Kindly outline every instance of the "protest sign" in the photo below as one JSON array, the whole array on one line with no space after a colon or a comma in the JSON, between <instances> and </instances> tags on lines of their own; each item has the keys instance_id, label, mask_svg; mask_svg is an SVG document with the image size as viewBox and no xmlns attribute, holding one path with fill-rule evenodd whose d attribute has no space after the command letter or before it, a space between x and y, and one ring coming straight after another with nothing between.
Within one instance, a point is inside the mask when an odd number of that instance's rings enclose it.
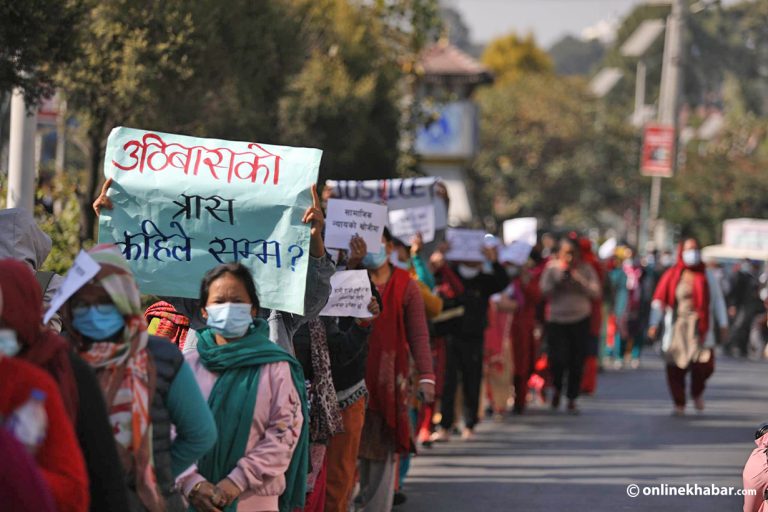
<instances>
[{"instance_id":1,"label":"protest sign","mask_svg":"<svg viewBox=\"0 0 768 512\"><path fill-rule=\"evenodd\" d=\"M432 205L389 211L389 225L392 235L407 244L409 244L412 237L420 233L424 243L429 243L433 241L435 236L435 211Z\"/></svg>"},{"instance_id":2,"label":"protest sign","mask_svg":"<svg viewBox=\"0 0 768 512\"><path fill-rule=\"evenodd\" d=\"M511 219L503 222L503 239L505 244L509 245L516 241L521 241L526 243L532 247L536 245L537 237L537 219L533 217Z\"/></svg>"},{"instance_id":3,"label":"protest sign","mask_svg":"<svg viewBox=\"0 0 768 512\"><path fill-rule=\"evenodd\" d=\"M343 180L327 180L325 185L331 189L331 198L386 204L390 210L399 210L432 204L434 208L436 230L447 227L447 209L444 200L436 194L436 190L439 180L435 177L418 177L414 178L402 178L359 181Z\"/></svg>"},{"instance_id":4,"label":"protest sign","mask_svg":"<svg viewBox=\"0 0 768 512\"><path fill-rule=\"evenodd\" d=\"M113 130L108 139L105 162L105 176L114 180L109 194L115 209L102 211L99 221L99 243L116 243L130 263L142 293L164 296L198 297L201 279L206 271L224 262L241 262L252 271L262 307L302 314L311 235L309 226L302 223L303 213L312 203L310 186L316 182L321 155L321 150L198 138L118 127Z\"/></svg>"},{"instance_id":5,"label":"protest sign","mask_svg":"<svg viewBox=\"0 0 768 512\"><path fill-rule=\"evenodd\" d=\"M365 241L368 253L378 253L381 247L383 230L386 224L387 210L386 206L370 203L333 199L329 199L327 207L325 242L326 246L331 248L346 249L350 248L350 241L353 236L360 236Z\"/></svg>"},{"instance_id":6,"label":"protest sign","mask_svg":"<svg viewBox=\"0 0 768 512\"><path fill-rule=\"evenodd\" d=\"M75 259L72 266L68 271L61 285L51 300L50 305L43 319L43 324L47 324L65 302L96 275L100 269L100 265L89 255L82 249Z\"/></svg>"},{"instance_id":7,"label":"protest sign","mask_svg":"<svg viewBox=\"0 0 768 512\"><path fill-rule=\"evenodd\" d=\"M367 318L372 316L368 309L372 294L368 273L364 270L337 271L331 278L331 284L332 292L324 309L320 312L320 316Z\"/></svg>"},{"instance_id":8,"label":"protest sign","mask_svg":"<svg viewBox=\"0 0 768 512\"><path fill-rule=\"evenodd\" d=\"M457 229L448 228L446 232L446 239L450 247L444 258L449 261L484 262L486 258L483 254L483 250L485 239L485 232L481 230Z\"/></svg>"},{"instance_id":9,"label":"protest sign","mask_svg":"<svg viewBox=\"0 0 768 512\"><path fill-rule=\"evenodd\" d=\"M608 239L599 247L598 252L598 257L603 260L609 259L613 257L617 246L617 239L614 237Z\"/></svg>"},{"instance_id":10,"label":"protest sign","mask_svg":"<svg viewBox=\"0 0 768 512\"><path fill-rule=\"evenodd\" d=\"M523 241L516 241L509 245L502 248L499 253L499 262L503 264L506 263L511 263L515 265L523 265L527 262L533 247L529 244Z\"/></svg>"}]
</instances>

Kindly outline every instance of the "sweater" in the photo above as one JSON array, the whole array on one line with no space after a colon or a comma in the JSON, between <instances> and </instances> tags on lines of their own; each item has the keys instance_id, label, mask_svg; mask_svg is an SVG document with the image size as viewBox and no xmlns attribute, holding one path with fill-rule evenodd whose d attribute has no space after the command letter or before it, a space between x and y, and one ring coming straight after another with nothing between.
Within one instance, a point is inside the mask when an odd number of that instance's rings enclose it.
<instances>
[{"instance_id":1,"label":"sweater","mask_svg":"<svg viewBox=\"0 0 768 512\"><path fill-rule=\"evenodd\" d=\"M65 411L56 383L45 371L23 361L7 357L0 357L0 416L6 417L26 402L35 388L46 393L45 406L48 423L47 434L35 457L38 466L50 490L59 512L86 512L89 507L88 480L86 468L82 453L79 448L72 424Z\"/></svg>"},{"instance_id":2,"label":"sweater","mask_svg":"<svg viewBox=\"0 0 768 512\"><path fill-rule=\"evenodd\" d=\"M554 323L567 324L576 323L589 317L592 312L592 300L601 297L601 285L595 270L588 264L583 262L576 265L570 272L566 272L559 260L551 260L546 266L542 275L540 285L542 293L548 300L547 320ZM579 278L574 276L575 272Z\"/></svg>"},{"instance_id":3,"label":"sweater","mask_svg":"<svg viewBox=\"0 0 768 512\"><path fill-rule=\"evenodd\" d=\"M228 477L242 492L238 500L237 511L278 510L278 499L285 489L284 473L288 469L301 429L303 419L300 399L293 383L289 364L284 362L263 365L259 376L258 395L254 409L254 416L247 443L245 453ZM205 368L200 359L198 351L184 353L184 355L194 374L203 396L207 400L216 382L218 376ZM192 467L177 479L186 497L194 486L205 479L198 471L196 465Z\"/></svg>"}]
</instances>

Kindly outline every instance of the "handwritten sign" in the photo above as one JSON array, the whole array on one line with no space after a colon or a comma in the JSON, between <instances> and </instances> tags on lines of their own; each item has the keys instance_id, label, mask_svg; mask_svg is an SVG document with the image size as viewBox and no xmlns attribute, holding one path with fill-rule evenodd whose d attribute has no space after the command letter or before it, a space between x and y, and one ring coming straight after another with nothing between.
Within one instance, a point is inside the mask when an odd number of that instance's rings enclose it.
<instances>
[{"instance_id":1,"label":"handwritten sign","mask_svg":"<svg viewBox=\"0 0 768 512\"><path fill-rule=\"evenodd\" d=\"M383 230L386 223L387 207L371 203L330 199L327 206L326 230L325 235L325 244L331 248L345 249L349 248L351 238L356 235L361 237L366 242L368 253L378 253L381 247Z\"/></svg>"},{"instance_id":2,"label":"handwritten sign","mask_svg":"<svg viewBox=\"0 0 768 512\"><path fill-rule=\"evenodd\" d=\"M327 304L320 314L322 316L368 318L372 316L368 309L372 294L369 277L366 270L337 271L331 278L331 285L332 291Z\"/></svg>"},{"instance_id":3,"label":"handwritten sign","mask_svg":"<svg viewBox=\"0 0 768 512\"><path fill-rule=\"evenodd\" d=\"M449 261L482 262L486 259L482 251L485 241L485 232L481 230L457 229L448 228L446 232L446 241L449 243L450 249L445 255L445 259Z\"/></svg>"},{"instance_id":4,"label":"handwritten sign","mask_svg":"<svg viewBox=\"0 0 768 512\"><path fill-rule=\"evenodd\" d=\"M221 263L241 262L252 270L262 307L302 314L309 253L309 226L301 222L304 211L311 205L310 186L316 181L321 155L321 150L197 138L120 127L113 130L108 139L105 162L105 176L115 179L109 192L115 209L102 212L99 221L99 242L117 243L130 263L141 291L146 294L197 298L201 279L206 271Z\"/></svg>"},{"instance_id":5,"label":"handwritten sign","mask_svg":"<svg viewBox=\"0 0 768 512\"><path fill-rule=\"evenodd\" d=\"M368 202L387 205L390 210L399 210L416 207L430 205L434 207L436 229L441 229L447 227L447 209L444 200L438 196L436 191L439 181L437 177L418 177L414 178L406 178L371 180L362 181L334 180L326 180L326 186L331 188L331 198Z\"/></svg>"},{"instance_id":6,"label":"handwritten sign","mask_svg":"<svg viewBox=\"0 0 768 512\"><path fill-rule=\"evenodd\" d=\"M536 245L537 237L537 219L534 217L528 217L526 218L511 219L503 222L503 237L504 243L508 245L518 241L524 242L532 247Z\"/></svg>"},{"instance_id":7,"label":"handwritten sign","mask_svg":"<svg viewBox=\"0 0 768 512\"><path fill-rule=\"evenodd\" d=\"M521 266L525 264L530 256L533 247L525 241L516 241L509 245L502 248L499 252L499 263L510 263Z\"/></svg>"},{"instance_id":8,"label":"handwritten sign","mask_svg":"<svg viewBox=\"0 0 768 512\"><path fill-rule=\"evenodd\" d=\"M43 324L46 325L67 300L71 297L100 271L100 265L89 255L85 251L81 250L75 259L72 266L68 271L61 285L52 299L49 307L43 318Z\"/></svg>"},{"instance_id":9,"label":"handwritten sign","mask_svg":"<svg viewBox=\"0 0 768 512\"><path fill-rule=\"evenodd\" d=\"M435 211L432 205L423 206L405 209L389 211L389 225L393 236L402 240L407 244L414 235L421 233L424 243L429 243L433 241L435 236Z\"/></svg>"}]
</instances>

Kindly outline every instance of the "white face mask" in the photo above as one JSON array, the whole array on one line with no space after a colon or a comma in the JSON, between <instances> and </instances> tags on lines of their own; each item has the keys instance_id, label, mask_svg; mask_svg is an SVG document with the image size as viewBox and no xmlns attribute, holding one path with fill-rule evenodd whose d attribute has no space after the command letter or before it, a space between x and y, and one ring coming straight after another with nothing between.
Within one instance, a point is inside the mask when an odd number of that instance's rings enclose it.
<instances>
[{"instance_id":1,"label":"white face mask","mask_svg":"<svg viewBox=\"0 0 768 512\"><path fill-rule=\"evenodd\" d=\"M0 354L11 357L16 356L21 349L16 336L16 332L10 329L0 329Z\"/></svg>"},{"instance_id":2,"label":"white face mask","mask_svg":"<svg viewBox=\"0 0 768 512\"><path fill-rule=\"evenodd\" d=\"M206 306L206 311L208 315L207 322L207 326L225 338L238 338L243 336L247 331L253 321L251 314L252 304L232 303L224 303Z\"/></svg>"},{"instance_id":3,"label":"white face mask","mask_svg":"<svg viewBox=\"0 0 768 512\"><path fill-rule=\"evenodd\" d=\"M682 259L685 265L690 267L697 265L701 262L701 255L699 249L689 249L683 251L682 255Z\"/></svg>"},{"instance_id":4,"label":"white face mask","mask_svg":"<svg viewBox=\"0 0 768 512\"><path fill-rule=\"evenodd\" d=\"M393 251L390 256L390 262L396 267L406 271L410 270L410 261L403 262L399 260L397 252Z\"/></svg>"},{"instance_id":5,"label":"white face mask","mask_svg":"<svg viewBox=\"0 0 768 512\"><path fill-rule=\"evenodd\" d=\"M477 267L473 267L463 264L459 264L457 269L462 278L467 279L472 279L476 277L480 274L481 269Z\"/></svg>"}]
</instances>

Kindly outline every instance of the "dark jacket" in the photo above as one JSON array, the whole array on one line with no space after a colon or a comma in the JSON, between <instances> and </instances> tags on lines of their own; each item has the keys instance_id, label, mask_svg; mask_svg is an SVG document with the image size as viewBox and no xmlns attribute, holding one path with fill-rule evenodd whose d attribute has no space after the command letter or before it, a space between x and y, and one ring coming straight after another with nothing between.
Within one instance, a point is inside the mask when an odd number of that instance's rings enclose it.
<instances>
[{"instance_id":1,"label":"dark jacket","mask_svg":"<svg viewBox=\"0 0 768 512\"><path fill-rule=\"evenodd\" d=\"M170 387L184 361L182 354L177 347L164 338L150 335L147 347L154 363L156 374L156 387L151 406L151 417L153 432L153 452L156 476L159 487L166 500L168 512L185 510L180 494L175 490L175 483L171 469L171 421L166 402Z\"/></svg>"},{"instance_id":2,"label":"dark jacket","mask_svg":"<svg viewBox=\"0 0 768 512\"><path fill-rule=\"evenodd\" d=\"M95 512L107 511L114 512L126 512L130 510L128 502L128 490L125 484L125 475L120 461L108 415L107 408L97 379L89 365L74 353L70 353L70 360L77 387L79 403L75 427L81 450L87 467L91 495L90 511Z\"/></svg>"},{"instance_id":3,"label":"dark jacket","mask_svg":"<svg viewBox=\"0 0 768 512\"><path fill-rule=\"evenodd\" d=\"M458 275L465 288L462 300L464 311L459 331L461 337L467 341L482 340L487 323L488 302L491 295L503 291L510 281L505 269L499 263L493 263L492 274L481 273L471 279L466 279Z\"/></svg>"}]
</instances>

